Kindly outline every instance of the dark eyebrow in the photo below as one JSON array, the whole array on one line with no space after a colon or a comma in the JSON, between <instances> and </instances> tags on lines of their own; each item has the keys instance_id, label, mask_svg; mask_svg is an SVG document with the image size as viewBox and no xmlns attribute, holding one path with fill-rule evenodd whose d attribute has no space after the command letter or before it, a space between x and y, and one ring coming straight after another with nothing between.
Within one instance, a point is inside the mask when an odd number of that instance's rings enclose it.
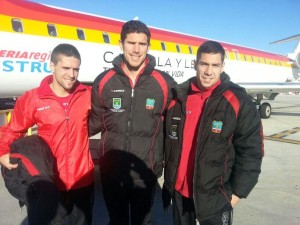
<instances>
[{"instance_id":1,"label":"dark eyebrow","mask_svg":"<svg viewBox=\"0 0 300 225\"><path fill-rule=\"evenodd\" d=\"M146 42L130 41L127 41L127 43L132 44L139 43L137 44L144 45L148 45L148 43Z\"/></svg>"},{"instance_id":2,"label":"dark eyebrow","mask_svg":"<svg viewBox=\"0 0 300 225\"><path fill-rule=\"evenodd\" d=\"M64 66L61 68L66 69L72 69L71 67ZM73 68L73 71L74 70L79 71L81 69L79 68Z\"/></svg>"},{"instance_id":3,"label":"dark eyebrow","mask_svg":"<svg viewBox=\"0 0 300 225\"><path fill-rule=\"evenodd\" d=\"M202 65L210 66L208 65L216 66L220 66L223 64L221 63L216 63L210 64L206 62L200 61L199 63Z\"/></svg>"}]
</instances>

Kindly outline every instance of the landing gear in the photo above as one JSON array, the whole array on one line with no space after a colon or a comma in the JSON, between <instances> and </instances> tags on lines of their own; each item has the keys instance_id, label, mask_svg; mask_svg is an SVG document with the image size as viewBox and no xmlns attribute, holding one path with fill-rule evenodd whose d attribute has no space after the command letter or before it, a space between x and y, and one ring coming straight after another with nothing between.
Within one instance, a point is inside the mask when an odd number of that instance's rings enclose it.
<instances>
[{"instance_id":1,"label":"landing gear","mask_svg":"<svg viewBox=\"0 0 300 225\"><path fill-rule=\"evenodd\" d=\"M260 105L259 108L259 112L262 119L268 119L271 115L271 105L268 103L264 103Z\"/></svg>"},{"instance_id":2,"label":"landing gear","mask_svg":"<svg viewBox=\"0 0 300 225\"><path fill-rule=\"evenodd\" d=\"M260 116L262 119L266 119L270 118L272 111L271 105L268 103L267 102L261 103L262 100L274 100L278 93L272 93L270 94L258 94L248 95L251 97L255 104L257 109L260 114Z\"/></svg>"}]
</instances>

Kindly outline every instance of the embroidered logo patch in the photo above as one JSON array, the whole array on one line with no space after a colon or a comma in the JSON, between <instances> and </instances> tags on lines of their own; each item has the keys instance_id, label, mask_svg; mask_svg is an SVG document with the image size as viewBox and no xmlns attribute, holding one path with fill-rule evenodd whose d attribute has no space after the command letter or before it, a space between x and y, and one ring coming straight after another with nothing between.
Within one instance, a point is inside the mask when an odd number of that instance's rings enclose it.
<instances>
[{"instance_id":1,"label":"embroidered logo patch","mask_svg":"<svg viewBox=\"0 0 300 225\"><path fill-rule=\"evenodd\" d=\"M116 109L120 109L121 107L121 98L113 98L113 108Z\"/></svg>"},{"instance_id":2,"label":"embroidered logo patch","mask_svg":"<svg viewBox=\"0 0 300 225\"><path fill-rule=\"evenodd\" d=\"M212 124L212 132L217 133L221 133L223 122L221 121L213 121Z\"/></svg>"},{"instance_id":3,"label":"embroidered logo patch","mask_svg":"<svg viewBox=\"0 0 300 225\"><path fill-rule=\"evenodd\" d=\"M147 98L146 101L146 109L151 110L153 110L154 109L155 99L153 99Z\"/></svg>"},{"instance_id":4,"label":"embroidered logo patch","mask_svg":"<svg viewBox=\"0 0 300 225\"><path fill-rule=\"evenodd\" d=\"M50 109L50 106L45 106L37 108L37 111L41 111L45 110Z\"/></svg>"}]
</instances>

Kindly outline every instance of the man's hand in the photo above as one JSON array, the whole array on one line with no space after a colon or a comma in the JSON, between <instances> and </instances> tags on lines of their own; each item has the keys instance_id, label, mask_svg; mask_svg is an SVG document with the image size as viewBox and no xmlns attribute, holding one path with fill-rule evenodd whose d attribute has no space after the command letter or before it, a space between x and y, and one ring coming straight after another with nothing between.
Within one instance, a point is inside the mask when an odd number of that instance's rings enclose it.
<instances>
[{"instance_id":1,"label":"man's hand","mask_svg":"<svg viewBox=\"0 0 300 225\"><path fill-rule=\"evenodd\" d=\"M18 166L18 164L11 164L9 158L10 154L5 154L1 156L0 159L0 164L10 170L13 169L17 168Z\"/></svg>"},{"instance_id":2,"label":"man's hand","mask_svg":"<svg viewBox=\"0 0 300 225\"><path fill-rule=\"evenodd\" d=\"M233 194L232 195L231 204L233 209L237 204L239 202L240 198Z\"/></svg>"}]
</instances>

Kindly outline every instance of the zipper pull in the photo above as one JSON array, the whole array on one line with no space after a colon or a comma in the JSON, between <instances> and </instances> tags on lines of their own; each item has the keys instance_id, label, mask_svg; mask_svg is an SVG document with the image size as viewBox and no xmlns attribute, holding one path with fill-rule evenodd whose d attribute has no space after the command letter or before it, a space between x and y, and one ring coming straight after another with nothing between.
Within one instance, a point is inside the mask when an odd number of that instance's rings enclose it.
<instances>
[{"instance_id":1,"label":"zipper pull","mask_svg":"<svg viewBox=\"0 0 300 225\"><path fill-rule=\"evenodd\" d=\"M131 97L134 97L134 89L132 89Z\"/></svg>"}]
</instances>

